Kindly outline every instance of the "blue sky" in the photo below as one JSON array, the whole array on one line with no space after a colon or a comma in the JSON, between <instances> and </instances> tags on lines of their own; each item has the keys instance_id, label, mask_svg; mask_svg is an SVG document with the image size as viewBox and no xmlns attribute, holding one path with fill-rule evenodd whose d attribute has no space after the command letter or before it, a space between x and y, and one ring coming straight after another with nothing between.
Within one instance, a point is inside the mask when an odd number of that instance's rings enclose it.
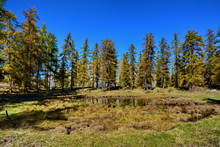
<instances>
[{"instance_id":1,"label":"blue sky","mask_svg":"<svg viewBox=\"0 0 220 147\"><path fill-rule=\"evenodd\" d=\"M37 23L40 27L42 23L47 23L47 29L51 32L55 34L59 41L57 45L61 48L65 38L70 31L75 41L76 48L80 50L86 37L88 37L90 49L93 49L96 42L101 43L101 40L108 38L114 41L120 59L127 50L130 44L133 43L136 47L139 53L142 49L143 39L146 33L152 32L155 37L155 42L157 45L161 38L165 37L169 44L173 38L173 33L177 32L182 42L184 36L188 30L195 30L204 37L208 29L212 29L216 31L220 26L220 0L107 0L31 0L7 0L6 9L12 10L17 16L19 22L25 21L22 12L24 10L28 10L28 8L33 6L37 8L37 12L41 20Z\"/></svg>"}]
</instances>

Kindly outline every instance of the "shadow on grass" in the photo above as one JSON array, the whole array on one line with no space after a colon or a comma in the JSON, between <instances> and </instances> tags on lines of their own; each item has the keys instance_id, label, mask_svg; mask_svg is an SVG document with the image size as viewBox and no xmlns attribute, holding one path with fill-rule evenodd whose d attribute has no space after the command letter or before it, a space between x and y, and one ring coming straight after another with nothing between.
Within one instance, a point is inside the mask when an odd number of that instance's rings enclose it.
<instances>
[{"instance_id":1,"label":"shadow on grass","mask_svg":"<svg viewBox=\"0 0 220 147\"><path fill-rule=\"evenodd\" d=\"M48 130L56 126L47 126L45 129L44 126L40 127L40 126L37 127L36 125L43 121L66 121L68 120L63 111L68 110L70 110L77 111L79 107L78 105L75 106L62 108L49 111L46 112L41 110L39 111L24 112L10 115L10 111L8 117L1 117L0 120L0 128L1 130L13 128L15 129L32 128L36 129L37 130Z\"/></svg>"},{"instance_id":2,"label":"shadow on grass","mask_svg":"<svg viewBox=\"0 0 220 147\"><path fill-rule=\"evenodd\" d=\"M209 102L208 103L216 104L220 104L220 100L213 99L210 98L204 99Z\"/></svg>"},{"instance_id":3,"label":"shadow on grass","mask_svg":"<svg viewBox=\"0 0 220 147\"><path fill-rule=\"evenodd\" d=\"M31 92L33 93L25 94L16 93L10 94L1 94L0 97L0 104L3 105L6 103L18 103L32 101L42 101L48 99L61 99L60 96L73 97L79 97L77 94L76 90L78 90L78 88L71 90L65 90L63 93L62 91L58 89L59 90L51 90L49 94L45 91ZM1 106L0 108L1 110Z\"/></svg>"}]
</instances>

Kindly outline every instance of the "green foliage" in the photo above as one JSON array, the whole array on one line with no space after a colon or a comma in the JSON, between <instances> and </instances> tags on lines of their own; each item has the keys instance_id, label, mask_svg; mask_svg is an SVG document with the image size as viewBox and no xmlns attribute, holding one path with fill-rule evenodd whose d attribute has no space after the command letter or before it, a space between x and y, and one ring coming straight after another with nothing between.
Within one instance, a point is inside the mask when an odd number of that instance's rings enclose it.
<instances>
[{"instance_id":1,"label":"green foliage","mask_svg":"<svg viewBox=\"0 0 220 147\"><path fill-rule=\"evenodd\" d=\"M25 10L23 13L26 19L25 22L22 23L21 26L22 29L20 34L19 35L19 39L20 37L19 43L21 43L19 54L20 52L20 63L22 72L21 76L23 88L24 93L30 91L28 90L33 88L33 84L35 79L36 72L38 68L38 59L40 58L41 54L38 53L41 52L41 49L39 45L40 40L39 35L38 36L39 31L36 25L36 23L39 19L38 14L37 16L36 10L35 8L31 8L26 12Z\"/></svg>"},{"instance_id":2,"label":"green foliage","mask_svg":"<svg viewBox=\"0 0 220 147\"><path fill-rule=\"evenodd\" d=\"M154 62L155 52L154 50L156 46L154 44L154 37L152 33L148 34L146 34L144 46L143 46L144 48L142 52L141 60L139 64L139 75L144 81L144 82L142 86L145 89L152 88L152 84L154 80Z\"/></svg>"},{"instance_id":3,"label":"green foliage","mask_svg":"<svg viewBox=\"0 0 220 147\"><path fill-rule=\"evenodd\" d=\"M160 87L164 87L162 88L168 87L170 80L169 82L170 78L169 68L170 58L171 54L169 50L169 46L168 46L165 38L162 38L161 42L160 40L160 51L158 52L157 59L156 71L157 79L157 86Z\"/></svg>"},{"instance_id":4,"label":"green foliage","mask_svg":"<svg viewBox=\"0 0 220 147\"><path fill-rule=\"evenodd\" d=\"M95 46L94 50L92 52L92 64L91 62L92 66L91 64L92 72L92 86L93 88L96 82L96 88L98 88L100 77L100 63L101 65L100 60L100 49L98 43L96 43Z\"/></svg>"},{"instance_id":5,"label":"green foliage","mask_svg":"<svg viewBox=\"0 0 220 147\"><path fill-rule=\"evenodd\" d=\"M38 59L39 67L42 68L40 67L44 68L42 70L44 77L44 82L43 86L48 90L50 90L51 78L52 78L52 76L54 81L56 76L57 78L58 60L58 53L57 40L54 34L51 33L46 30L46 24L43 24L43 25L40 31L39 35L41 39L41 43L40 43L42 51L42 54L40 59ZM38 71L39 72L40 68Z\"/></svg>"},{"instance_id":6,"label":"green foliage","mask_svg":"<svg viewBox=\"0 0 220 147\"><path fill-rule=\"evenodd\" d=\"M178 35L177 33L174 33L174 39L172 41L172 51L174 54L174 58L173 73L172 79L173 81L173 85L171 85L177 88L180 86L179 84L181 69L181 49L179 40Z\"/></svg>"},{"instance_id":7,"label":"green foliage","mask_svg":"<svg viewBox=\"0 0 220 147\"><path fill-rule=\"evenodd\" d=\"M129 52L130 50L129 54L130 68L130 72L131 86L133 89L135 87L136 75L136 58L135 57L136 53L135 49L136 49L134 45L132 43L129 48Z\"/></svg>"},{"instance_id":8,"label":"green foliage","mask_svg":"<svg viewBox=\"0 0 220 147\"><path fill-rule=\"evenodd\" d=\"M88 84L89 80L89 74L88 76L89 70L89 63L90 63L88 58L89 54L88 39L89 38L86 38L84 44L83 50L82 53L82 57L80 61L79 62L79 80L78 78L80 85L81 83L81 85L84 90L85 85Z\"/></svg>"},{"instance_id":9,"label":"green foliage","mask_svg":"<svg viewBox=\"0 0 220 147\"><path fill-rule=\"evenodd\" d=\"M103 88L108 87L116 86L116 77L117 63L116 49L114 47L114 43L113 41L109 39L106 39L102 41L101 51L100 55L101 63L101 83Z\"/></svg>"},{"instance_id":10,"label":"green foliage","mask_svg":"<svg viewBox=\"0 0 220 147\"><path fill-rule=\"evenodd\" d=\"M121 87L125 87L126 88L131 87L130 69L130 65L128 61L128 53L124 53L126 54L123 54L122 64L120 72L120 79L119 84Z\"/></svg>"},{"instance_id":11,"label":"green foliage","mask_svg":"<svg viewBox=\"0 0 220 147\"><path fill-rule=\"evenodd\" d=\"M206 49L206 53L207 59L206 57L205 75L205 81L207 86L211 88L218 88L220 85L220 81L219 76L220 71L219 69L220 65L219 60L220 62L219 56L220 52L219 48L220 49L218 44L220 43L219 36L220 38L220 28L218 31L217 35L215 35L213 30L209 29L207 35L206 46L205 51Z\"/></svg>"},{"instance_id":12,"label":"green foliage","mask_svg":"<svg viewBox=\"0 0 220 147\"><path fill-rule=\"evenodd\" d=\"M204 44L203 41L202 36L196 34L198 33L194 31L188 31L188 33L185 37L185 41L183 45L183 57L184 71L185 85L182 85L187 87L192 90L193 86L202 86L204 85L204 81L203 74L205 70L204 67L204 52L203 48L202 48Z\"/></svg>"}]
</instances>

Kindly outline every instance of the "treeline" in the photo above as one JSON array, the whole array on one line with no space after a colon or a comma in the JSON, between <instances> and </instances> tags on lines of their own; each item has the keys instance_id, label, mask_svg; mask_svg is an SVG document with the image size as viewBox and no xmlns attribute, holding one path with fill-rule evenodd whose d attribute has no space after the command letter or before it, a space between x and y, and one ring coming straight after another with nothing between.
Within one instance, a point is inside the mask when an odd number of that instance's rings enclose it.
<instances>
[{"instance_id":1,"label":"treeline","mask_svg":"<svg viewBox=\"0 0 220 147\"><path fill-rule=\"evenodd\" d=\"M123 88L130 88L141 87L145 89L151 89L155 87L171 87L191 89L196 86L205 86L211 88L219 88L220 84L220 28L216 34L213 30L209 29L204 40L201 35L194 31L190 31L186 34L184 42L180 42L177 33L174 33L174 38L171 45L163 37L156 48L153 33L146 34L143 44L143 49L139 55L139 59L136 59L137 53L135 46L131 43L127 53L123 54L123 59L119 62L117 59L117 54L114 43L111 39L106 39L102 40L101 44L96 43L91 51L88 45L88 38L86 38L81 53L75 48L74 41L70 32L67 36L62 47L61 53L58 52L57 39L54 34L48 31L44 23L40 28L36 24L39 18L35 8L31 8L27 11L22 12L26 20L22 23L18 23L13 12L5 10L4 5L5 1L1 1L0 6L0 54L0 62L1 66L0 71L1 80L5 81L10 83L10 92L12 92L14 86L20 87L25 93L34 90L46 89L48 91L52 88L59 88L63 90L67 88L71 89L79 87L101 87L104 89L119 86Z\"/></svg>"}]
</instances>

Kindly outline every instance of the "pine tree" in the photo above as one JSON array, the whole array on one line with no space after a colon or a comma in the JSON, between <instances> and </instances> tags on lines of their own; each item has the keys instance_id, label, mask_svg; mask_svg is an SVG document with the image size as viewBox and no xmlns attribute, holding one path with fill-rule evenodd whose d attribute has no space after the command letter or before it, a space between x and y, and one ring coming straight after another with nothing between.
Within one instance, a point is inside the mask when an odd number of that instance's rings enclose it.
<instances>
[{"instance_id":1,"label":"pine tree","mask_svg":"<svg viewBox=\"0 0 220 147\"><path fill-rule=\"evenodd\" d=\"M92 86L93 88L96 82L96 88L98 88L99 81L100 77L100 49L98 45L98 42L97 44L96 42L95 47L92 53L92 66L91 64L92 68Z\"/></svg>"},{"instance_id":2,"label":"pine tree","mask_svg":"<svg viewBox=\"0 0 220 147\"><path fill-rule=\"evenodd\" d=\"M80 61L79 62L79 81L81 85L83 90L84 90L85 85L88 83L89 79L88 70L89 70L88 66L89 68L89 61L88 57L89 51L88 42L88 38L86 38L84 44L83 50L82 53L82 57Z\"/></svg>"},{"instance_id":3,"label":"pine tree","mask_svg":"<svg viewBox=\"0 0 220 147\"><path fill-rule=\"evenodd\" d=\"M132 90L135 86L136 76L136 64L135 66L136 62L136 58L135 57L136 53L135 49L136 49L134 45L132 43L129 48L130 53L129 51L130 68L130 72L131 86Z\"/></svg>"},{"instance_id":4,"label":"pine tree","mask_svg":"<svg viewBox=\"0 0 220 147\"><path fill-rule=\"evenodd\" d=\"M144 80L144 84L143 86L145 90L152 87L152 84L154 80L154 57L155 52L154 50L156 46L154 44L154 37L151 32L150 34L146 34L144 46L143 52L140 64L140 72L143 72L139 74L143 79Z\"/></svg>"},{"instance_id":5,"label":"pine tree","mask_svg":"<svg viewBox=\"0 0 220 147\"><path fill-rule=\"evenodd\" d=\"M117 63L117 59L116 50L114 46L114 42L113 41L109 39L106 39L102 41L101 54L100 56L101 60L101 80L102 88L105 89L103 88L109 87L116 86L116 79Z\"/></svg>"},{"instance_id":6,"label":"pine tree","mask_svg":"<svg viewBox=\"0 0 220 147\"><path fill-rule=\"evenodd\" d=\"M128 53L124 53L126 54L123 54L122 64L120 72L120 80L119 85L124 88L128 88L131 87L131 83L130 72L130 65L128 59Z\"/></svg>"},{"instance_id":7,"label":"pine tree","mask_svg":"<svg viewBox=\"0 0 220 147\"><path fill-rule=\"evenodd\" d=\"M198 33L194 31L188 31L188 33L185 37L184 48L183 47L184 51L185 76L186 84L185 86L189 88L190 90L195 86L200 86L204 85L204 76L203 74L205 69L204 68L204 53L202 48L203 44L203 40L201 36L196 34Z\"/></svg>"}]
</instances>

